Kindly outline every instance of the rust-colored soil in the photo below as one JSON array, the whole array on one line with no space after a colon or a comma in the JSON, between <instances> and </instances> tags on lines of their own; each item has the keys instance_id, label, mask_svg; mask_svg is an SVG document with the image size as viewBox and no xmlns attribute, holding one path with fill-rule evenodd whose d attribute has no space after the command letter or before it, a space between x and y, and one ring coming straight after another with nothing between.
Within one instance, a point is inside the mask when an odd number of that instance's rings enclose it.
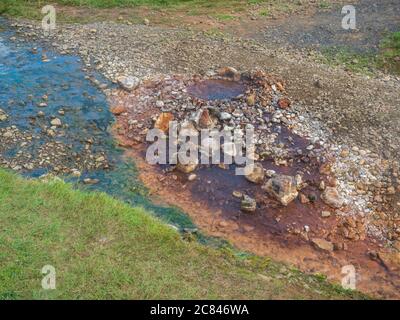
<instances>
[{"instance_id":1,"label":"rust-colored soil","mask_svg":"<svg viewBox=\"0 0 400 320\"><path fill-rule=\"evenodd\" d=\"M380 261L371 259L367 252L379 250L379 246L368 240L352 242L347 245L347 249L328 253L322 252L312 246L304 237L283 231L281 225L290 221L299 222L304 216L312 228L317 224L322 224L323 229L331 227L338 221L321 221L313 222L315 215L311 212L304 210L300 212L292 212L293 207L298 207L298 203L294 203L292 207L285 209L285 216L280 216L283 220L275 223L267 211L259 211L253 215L240 214L238 209L224 204L220 205L212 199L205 199L210 193L199 194L195 190L202 186L207 189L208 181L199 180L189 183L184 177L177 175L177 180L171 177L173 173L165 175L159 167L150 165L143 158L144 145L137 145L126 150L126 156L134 159L140 173L139 178L151 192L155 201L162 203L179 207L189 215L201 231L209 235L226 239L240 249L264 256L271 257L276 260L292 264L304 272L319 273L327 275L329 280L340 283L343 276L341 272L343 266L353 264L357 271L357 289L378 296L388 298L399 298L400 280L397 269L390 270ZM129 144L120 136L116 136L125 145ZM279 216L279 210L275 210L274 215Z\"/></svg>"},{"instance_id":2,"label":"rust-colored soil","mask_svg":"<svg viewBox=\"0 0 400 320\"><path fill-rule=\"evenodd\" d=\"M379 241L364 234L358 235L354 240L350 240L340 231L347 218L335 215L333 210L320 200L319 182L323 180L328 185L336 183L326 168L329 163L321 163L312 158L305 161L293 155L293 163L289 166L277 166L272 159L263 160L262 164L265 169L272 169L281 174L293 175L300 170L305 173L303 178L308 186L300 191L307 196L313 195L315 202L303 203L298 198L285 207L275 200L265 196L265 192L257 185L250 183L242 176L235 175L233 168L222 168L218 165L202 166L196 171L196 178L189 182L187 174L180 173L167 166L154 166L147 163L145 159L147 145L140 136L145 133L138 131L127 134L130 120L144 125L139 128L150 128L159 110L153 104L135 109L135 93L131 94L116 89L111 95L110 101L112 110L117 105L127 110L119 114L113 132L119 144L126 148L126 157L133 158L140 172L139 177L152 194L154 201L179 207L190 216L199 229L206 234L228 240L238 248L263 256L271 257L276 260L291 264L306 272L326 274L332 282L341 283L343 266L353 265L357 272L357 289L375 296L387 298L400 298L400 284L398 255L388 252ZM235 190L250 195L257 200L257 210L253 213L245 213L240 211L240 200L233 195ZM285 129L281 131L279 139L286 139L304 151L308 144L307 140ZM314 245L312 239L325 238L334 244L334 251L324 251ZM331 217L321 217L321 211L332 211ZM142 84L144 88L153 86L150 82ZM358 224L363 222L358 220L353 223Z\"/></svg>"}]
</instances>

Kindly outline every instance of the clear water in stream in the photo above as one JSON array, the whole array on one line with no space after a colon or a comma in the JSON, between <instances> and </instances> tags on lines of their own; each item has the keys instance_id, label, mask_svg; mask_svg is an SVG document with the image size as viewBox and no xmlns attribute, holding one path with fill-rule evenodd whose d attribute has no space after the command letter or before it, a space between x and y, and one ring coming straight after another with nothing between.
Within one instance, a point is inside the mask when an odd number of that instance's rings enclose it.
<instances>
[{"instance_id":1,"label":"clear water in stream","mask_svg":"<svg viewBox=\"0 0 400 320\"><path fill-rule=\"evenodd\" d=\"M128 163L122 157L124 152L116 146L109 130L114 120L113 116L110 112L105 95L91 81L86 78L87 74L81 70L84 66L78 56L60 55L40 48L39 44L14 41L10 41L10 37L15 36L12 30L8 29L6 20L0 17L0 106L8 115L8 120L0 122L0 128L15 125L19 130L42 136L28 147L31 154L35 155L42 144L51 138L41 132L41 128L30 121L30 117L35 117L40 110L44 111L48 121L52 115L59 117L58 112L61 108L67 112L61 117L63 124L69 124L64 136L55 138L72 146L73 151L79 153L88 138L94 140L92 152L105 152L110 163L110 169L104 170L96 170L82 173L82 177L78 179L68 176L63 178L79 188L103 191L135 206L139 205L149 210L166 222L171 223L182 228L195 228L190 219L182 212L175 208L154 205L147 197L146 191L137 178L137 172L133 163ZM44 167L22 173L28 177L37 177L48 172L49 167ZM48 106L42 109L36 105L44 94L48 95ZM87 177L100 180L97 184L86 186L81 181ZM108 83L98 73L90 74L103 83ZM14 146L15 150L9 150L8 157L18 152L18 148ZM42 61L43 52L47 55L49 62ZM38 48L36 53L31 52L33 47Z\"/></svg>"}]
</instances>

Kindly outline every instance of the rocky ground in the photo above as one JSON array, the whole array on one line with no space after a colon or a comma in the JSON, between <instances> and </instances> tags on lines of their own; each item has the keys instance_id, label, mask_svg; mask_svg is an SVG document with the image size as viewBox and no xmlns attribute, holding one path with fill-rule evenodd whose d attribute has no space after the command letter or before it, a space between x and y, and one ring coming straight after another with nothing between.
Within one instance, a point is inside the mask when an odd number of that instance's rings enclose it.
<instances>
[{"instance_id":1,"label":"rocky ground","mask_svg":"<svg viewBox=\"0 0 400 320\"><path fill-rule=\"evenodd\" d=\"M398 195L399 187L397 162L383 159L373 152L354 146L333 143L318 121L302 114L288 98L282 80L259 71L241 73L230 67L208 72L205 76L165 76L143 81L133 77L122 77L118 79L122 89L113 90L110 95L111 110L116 116L115 134L120 144L129 150L127 154L134 157L142 171L142 178L149 189L169 203L183 208L201 228L211 234L229 239L239 247L261 254L277 254L273 242L296 244L296 253L285 247L286 252L279 252L279 257L309 270L323 270L333 278L337 264L355 263L362 272L366 291L383 294L386 281L376 276L381 268L392 272L398 268L397 252L399 232L398 223ZM155 128L167 133L172 120L178 121L178 128L196 136L201 129L232 130L244 131L249 126L255 129L254 165L246 173L245 178L234 176L232 168L221 163L215 166L193 163L172 165L161 170L141 164L147 147L146 136L149 130ZM206 139L206 145L217 152L225 151L225 142L221 147ZM388 245L394 247L390 254L382 248ZM392 289L397 287L395 277L390 280ZM334 260L332 264L323 259L327 255ZM380 289L372 289L371 282L379 284ZM202 155L207 153L203 145L199 150ZM305 247L312 248L313 253L303 251ZM323 261L324 266L318 265L317 261ZM377 263L371 266L368 261Z\"/></svg>"},{"instance_id":2,"label":"rocky ground","mask_svg":"<svg viewBox=\"0 0 400 320\"><path fill-rule=\"evenodd\" d=\"M268 82L269 93L263 105L263 94L255 90L246 93L234 108L227 105L223 120L219 114L219 125L241 125L255 122L259 128L260 148L258 152L261 158L266 151L273 150L272 158L281 166L290 166L291 151L298 152L291 145L290 139L284 142L272 140L268 146L268 138L280 136L271 130L274 125L290 129L293 134L307 138L307 143L300 150L324 163L325 158L332 159L330 169L334 180L320 178L315 188L328 209L317 208L320 219L326 219L330 216L340 217L342 241L337 243L327 235L317 232L318 237L309 237L314 245L325 251L346 250L346 241L365 240L365 233L377 240L380 245L398 247L400 206L398 169L400 138L399 126L400 78L381 74L371 77L351 73L339 68L332 68L315 62L315 56L307 50L287 50L262 41L241 39L229 36L218 37L192 31L141 25L131 25L112 23L95 23L88 25L61 25L51 37L44 37L40 27L29 22L18 21L13 25L18 31L19 36L34 40L38 40L62 53L77 53L83 57L87 68L96 68L116 84L120 78L129 76L128 89L144 88L141 96L143 105L148 107L142 119L134 119L123 128L127 137L139 143L144 129L153 127L160 114L171 113L180 120L186 120L191 110L181 110L181 104L168 104L173 99L163 99L158 103L154 100L158 91L149 91L141 85L153 81L165 81L165 77L181 76L175 81L161 86L173 88L178 92L188 83L196 80L216 77L215 71L225 66L231 66L237 69L237 74L257 69L263 70L274 79ZM257 198L237 190L243 210L251 211L260 204ZM127 109L133 106L124 94L105 89L108 94L128 102L119 110L113 110L116 115L130 114ZM306 203L310 200L310 192L303 193L297 187L289 188L289 193L300 193L299 201ZM259 171L268 191L268 182L275 177L266 167ZM309 225L291 228L293 234L307 235ZM386 266L392 264L373 250L372 258ZM282 197L270 191L269 195L282 203ZM184 98L175 97L177 101L188 103ZM210 108L202 108L207 118ZM192 103L195 109L199 109L200 104ZM120 102L117 98L114 107L119 107ZM284 183L281 176L276 183ZM193 175L192 170L181 170ZM362 254L369 255L365 247ZM0 119L7 116L0 112ZM295 179L295 172L289 176ZM288 199L295 199L288 194Z\"/></svg>"},{"instance_id":3,"label":"rocky ground","mask_svg":"<svg viewBox=\"0 0 400 320\"><path fill-rule=\"evenodd\" d=\"M104 170L109 168L109 164L104 151L95 151L93 147L95 140L91 138L86 139L82 149L78 152L71 143L64 141L68 127L58 118L54 118L49 124L45 123L36 123L37 127L42 126L41 132L37 132L29 130L22 130L13 125L6 127L0 129L0 136L2 142L0 146L0 166L12 169L16 171L27 172L37 171L38 175L44 170L59 175L71 175L75 177L80 177L82 172L94 170ZM0 108L0 122L5 120L6 115ZM89 179L85 179L84 183L89 183L94 182ZM71 137L71 141L80 141L77 139ZM44 118L44 112L42 116L38 116L39 119Z\"/></svg>"}]
</instances>

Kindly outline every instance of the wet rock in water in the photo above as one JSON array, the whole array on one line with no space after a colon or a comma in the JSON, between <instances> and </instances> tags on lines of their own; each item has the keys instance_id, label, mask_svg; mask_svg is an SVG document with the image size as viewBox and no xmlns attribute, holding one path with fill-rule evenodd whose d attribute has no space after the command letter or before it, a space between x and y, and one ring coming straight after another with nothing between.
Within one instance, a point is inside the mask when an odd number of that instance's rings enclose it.
<instances>
[{"instance_id":1,"label":"wet rock in water","mask_svg":"<svg viewBox=\"0 0 400 320\"><path fill-rule=\"evenodd\" d=\"M52 173L47 173L42 175L39 177L39 181L40 180L47 183L49 182L56 181L62 181L61 178L58 177Z\"/></svg>"},{"instance_id":2,"label":"wet rock in water","mask_svg":"<svg viewBox=\"0 0 400 320\"><path fill-rule=\"evenodd\" d=\"M159 117L157 119L154 126L155 128L159 129L164 132L167 133L169 129L169 124L174 118L173 114L168 112L163 112L165 113L161 113Z\"/></svg>"},{"instance_id":3,"label":"wet rock in water","mask_svg":"<svg viewBox=\"0 0 400 320\"><path fill-rule=\"evenodd\" d=\"M244 195L242 200L241 203L241 210L245 212L254 212L256 209L257 205L256 200L246 195Z\"/></svg>"},{"instance_id":4,"label":"wet rock in water","mask_svg":"<svg viewBox=\"0 0 400 320\"><path fill-rule=\"evenodd\" d=\"M324 251L328 252L332 252L334 248L334 245L330 242L324 239L320 238L315 238L311 240L315 247Z\"/></svg>"},{"instance_id":5,"label":"wet rock in water","mask_svg":"<svg viewBox=\"0 0 400 320\"><path fill-rule=\"evenodd\" d=\"M51 123L52 126L60 127L62 124L61 120L57 118L53 118L55 119L52 119L50 123Z\"/></svg>"},{"instance_id":6,"label":"wet rock in water","mask_svg":"<svg viewBox=\"0 0 400 320\"><path fill-rule=\"evenodd\" d=\"M54 130L50 129L49 128L46 132L47 135L51 137L55 137L56 136L56 132Z\"/></svg>"},{"instance_id":7,"label":"wet rock in water","mask_svg":"<svg viewBox=\"0 0 400 320\"><path fill-rule=\"evenodd\" d=\"M81 176L81 172L79 170L75 169L73 169L71 174L72 174L73 177L77 177L77 178Z\"/></svg>"},{"instance_id":8,"label":"wet rock in water","mask_svg":"<svg viewBox=\"0 0 400 320\"><path fill-rule=\"evenodd\" d=\"M118 77L117 80L118 84L125 90L127 91L131 91L135 89L139 86L140 82L140 79L136 77L132 76L120 76L122 77Z\"/></svg>"},{"instance_id":9,"label":"wet rock in water","mask_svg":"<svg viewBox=\"0 0 400 320\"><path fill-rule=\"evenodd\" d=\"M191 163L185 164L179 163L176 165L176 169L181 172L187 174L192 172L197 169L198 164L196 163Z\"/></svg>"},{"instance_id":10,"label":"wet rock in water","mask_svg":"<svg viewBox=\"0 0 400 320\"><path fill-rule=\"evenodd\" d=\"M91 185L99 183L99 180L98 179L86 178L83 180L84 184L86 184Z\"/></svg>"},{"instance_id":11,"label":"wet rock in water","mask_svg":"<svg viewBox=\"0 0 400 320\"><path fill-rule=\"evenodd\" d=\"M119 115L125 112L126 112L126 108L123 106L117 106L113 108L112 107L111 112L115 115Z\"/></svg>"},{"instance_id":12,"label":"wet rock in water","mask_svg":"<svg viewBox=\"0 0 400 320\"><path fill-rule=\"evenodd\" d=\"M245 175L246 179L253 183L260 184L263 182L265 174L264 173L264 169L262 165L258 163L253 164L255 165L250 165L245 168Z\"/></svg>"},{"instance_id":13,"label":"wet rock in water","mask_svg":"<svg viewBox=\"0 0 400 320\"><path fill-rule=\"evenodd\" d=\"M4 121L7 120L8 117L6 113L1 109L0 110L0 121Z\"/></svg>"},{"instance_id":14,"label":"wet rock in water","mask_svg":"<svg viewBox=\"0 0 400 320\"><path fill-rule=\"evenodd\" d=\"M235 189L232 193L233 196L237 198L242 198L243 196L242 192L236 190Z\"/></svg>"},{"instance_id":15,"label":"wet rock in water","mask_svg":"<svg viewBox=\"0 0 400 320\"><path fill-rule=\"evenodd\" d=\"M332 187L326 187L325 191L322 193L321 198L326 204L332 207L337 209L341 208L344 204L344 200L339 194L339 193L336 188Z\"/></svg>"},{"instance_id":16,"label":"wet rock in water","mask_svg":"<svg viewBox=\"0 0 400 320\"><path fill-rule=\"evenodd\" d=\"M276 175L276 176L268 180L266 184L262 188L275 198L280 201L282 205L286 206L298 196L298 192L296 183L295 179L291 176L283 175Z\"/></svg>"}]
</instances>

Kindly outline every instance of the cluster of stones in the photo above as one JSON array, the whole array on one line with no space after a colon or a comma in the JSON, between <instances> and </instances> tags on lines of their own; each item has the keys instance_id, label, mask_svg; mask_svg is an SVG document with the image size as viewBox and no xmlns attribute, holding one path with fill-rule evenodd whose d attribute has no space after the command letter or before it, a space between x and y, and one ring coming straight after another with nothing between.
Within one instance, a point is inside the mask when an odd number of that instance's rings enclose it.
<instances>
[{"instance_id":1,"label":"cluster of stones","mask_svg":"<svg viewBox=\"0 0 400 320\"><path fill-rule=\"evenodd\" d=\"M285 206L298 197L303 204L311 201L300 192L305 185L301 173L295 176L282 175L264 169L260 163L266 159L274 159L276 166L291 166L295 158L300 159L307 163L313 157L321 163L331 163L326 171L322 165L321 174L328 176L328 185L321 181L320 187L322 200L339 216L355 216L361 214L358 224L345 223L340 232L345 238L352 240L361 240L365 238L365 231L378 230L367 227L371 213L375 212L377 198L375 186L382 182L383 171L388 168L372 152L331 144L318 123L299 113L286 96L283 82L259 70L248 73L240 73L228 66L215 72L211 71L204 77L196 76L189 78L175 76L142 83L133 77L119 77L120 86L134 95L137 99L127 104L123 104L124 98L115 93L112 112L117 115L127 116L127 127L116 128L123 134L137 143L143 143L148 130L155 127L167 133L170 121L175 120L180 124L180 129L199 130L204 128L224 130L242 129L251 124L255 130L255 165L247 170L246 179L260 185L265 192ZM247 83L247 91L233 99L205 101L188 94L187 87L206 79L225 79ZM278 141L282 128L288 128L292 133L307 137L309 144L302 148L290 142L292 138L288 136L289 144ZM249 196L236 192L242 200L241 208L245 212L251 213L257 209L257 202ZM182 165L178 163L175 169L187 174L189 182L196 179L194 171L198 168L197 164ZM360 192L359 185L362 180L369 186L368 192ZM388 193L397 192L396 186L385 185ZM323 211L320 216L327 217L331 216L331 211ZM358 172L349 169L350 164L358 168ZM358 153L359 161L353 161ZM357 180L357 172L362 179ZM392 232L392 236L396 237L396 232ZM134 112L136 117L129 117ZM343 160L347 156L349 161ZM376 170L377 165L381 170Z\"/></svg>"},{"instance_id":2,"label":"cluster of stones","mask_svg":"<svg viewBox=\"0 0 400 320\"><path fill-rule=\"evenodd\" d=\"M61 137L64 135L59 135L56 128L44 130L41 134L33 134L27 131L21 131L15 126L0 128L0 138L2 142L0 146L0 165L17 171L29 172L38 169L46 169L46 171L63 175L71 175L78 177L84 172L96 169L106 169L110 167L106 156L104 152L99 152L93 153L92 148L93 140L87 140L82 152L74 152L72 144L66 144L61 141L57 141L57 137ZM19 149L15 154L9 152L9 150ZM52 130L53 134L49 134L48 130Z\"/></svg>"}]
</instances>

